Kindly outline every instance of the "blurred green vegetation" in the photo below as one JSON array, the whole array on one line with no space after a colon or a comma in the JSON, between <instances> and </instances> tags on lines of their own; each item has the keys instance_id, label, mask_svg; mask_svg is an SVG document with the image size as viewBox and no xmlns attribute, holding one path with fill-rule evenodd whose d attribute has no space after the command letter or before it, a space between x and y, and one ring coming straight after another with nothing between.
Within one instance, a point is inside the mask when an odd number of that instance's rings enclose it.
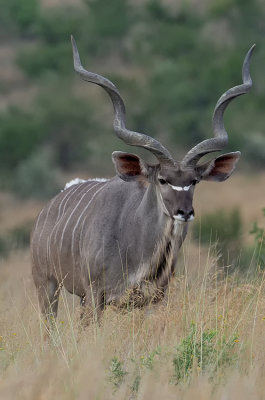
<instances>
[{"instance_id":1,"label":"blurred green vegetation","mask_svg":"<svg viewBox=\"0 0 265 400\"><path fill-rule=\"evenodd\" d=\"M238 207L230 210L226 210L222 209L218 210L213 213L204 215L199 221L195 221L193 225L193 236L196 241L208 247L210 245L214 246L218 257L219 257L219 265L230 266L236 267L238 260L242 269L246 267L242 265L242 259L238 259L242 257L241 251L243 246L242 239L242 227L243 225L241 216ZM243 260L244 263L247 260Z\"/></svg>"},{"instance_id":2,"label":"blurred green vegetation","mask_svg":"<svg viewBox=\"0 0 265 400\"><path fill-rule=\"evenodd\" d=\"M29 220L20 225L14 227L5 232L0 235L0 259L4 258L8 258L9 254L14 250L21 250L28 247L30 242L30 234L33 225L33 221Z\"/></svg>"},{"instance_id":3,"label":"blurred green vegetation","mask_svg":"<svg viewBox=\"0 0 265 400\"><path fill-rule=\"evenodd\" d=\"M178 157L199 141L211 136L211 117L216 101L226 89L242 82L240 74L243 59L249 47L255 42L257 46L252 62L251 70L254 84L251 93L235 101L226 113L225 124L230 135L229 150L242 150L242 165L249 165L253 168L262 168L265 164L265 150L264 118L265 94L264 77L265 55L264 37L265 31L265 6L260 0L220 0L213 2L200 2L196 7L192 1L165 4L162 0L150 0L134 3L127 0L83 0L82 5L42 7L39 0L0 0L1 11L0 22L0 45L13 47L14 42L18 44L15 56L16 64L23 76L23 86L34 86L34 97L15 106L3 107L0 113L0 174L2 186L14 188L30 165L35 165L37 155L49 154L49 161L42 155L43 166L55 171L57 177L64 171L76 169L96 170L110 175L111 151L126 148L114 135L112 127L112 104L103 92L79 80L73 70L70 40L70 33L75 36L84 66L90 70L108 76L118 86L127 105L128 127L157 137ZM25 192L30 196L48 196L41 179L37 180L35 174L28 174L28 180L32 179L32 183ZM9 85L0 76L0 95L6 99L15 86Z\"/></svg>"},{"instance_id":4,"label":"blurred green vegetation","mask_svg":"<svg viewBox=\"0 0 265 400\"><path fill-rule=\"evenodd\" d=\"M202 216L201 220L194 221L192 229L192 235L194 240L207 248L210 246L211 251L217 258L219 267L224 268L226 272L231 273L236 270L243 273L250 275L261 269L264 270L265 264L264 228L255 222L250 233L253 237L252 243L248 244L244 243L242 235L244 230L243 222L239 208L233 208L231 209L220 209L212 213L206 214ZM265 217L265 208L263 212Z\"/></svg>"},{"instance_id":5,"label":"blurred green vegetation","mask_svg":"<svg viewBox=\"0 0 265 400\"><path fill-rule=\"evenodd\" d=\"M220 335L219 331L207 329L201 332L198 331L198 327L193 322L190 327L190 330L186 336L176 348L176 354L173 359L174 371L174 383L177 384L183 381L186 382L190 379L192 373L196 366L199 371L203 370L208 372L212 378L214 373L217 369L224 370L236 363L237 359L237 355L235 351L236 345L238 341L238 336L235 334L229 338L224 335Z\"/></svg>"},{"instance_id":6,"label":"blurred green vegetation","mask_svg":"<svg viewBox=\"0 0 265 400\"><path fill-rule=\"evenodd\" d=\"M252 229L250 233L254 236L255 246L256 246L256 250L255 254L258 267L263 270L265 269L265 229L262 227L256 222L255 222ZM265 218L265 208L263 208L262 213L263 211L263 215Z\"/></svg>"}]
</instances>

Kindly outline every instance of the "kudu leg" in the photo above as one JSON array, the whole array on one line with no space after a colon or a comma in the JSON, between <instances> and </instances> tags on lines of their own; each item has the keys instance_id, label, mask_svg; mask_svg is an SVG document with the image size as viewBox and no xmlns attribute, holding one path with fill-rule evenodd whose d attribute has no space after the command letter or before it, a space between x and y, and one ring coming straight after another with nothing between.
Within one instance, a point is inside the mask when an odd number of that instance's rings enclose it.
<instances>
[{"instance_id":1,"label":"kudu leg","mask_svg":"<svg viewBox=\"0 0 265 400\"><path fill-rule=\"evenodd\" d=\"M48 279L40 285L37 286L37 290L40 309L41 313L45 316L45 321L47 324L49 329L53 327L55 318L56 318L58 309L58 304L60 287L56 279L53 277Z\"/></svg>"},{"instance_id":2,"label":"kudu leg","mask_svg":"<svg viewBox=\"0 0 265 400\"><path fill-rule=\"evenodd\" d=\"M102 314L104 307L104 299L101 293L95 289L90 286L86 292L86 294L80 298L80 304L82 308L81 311L80 317L81 321L81 326L86 327L93 321L99 324L102 316Z\"/></svg>"}]
</instances>

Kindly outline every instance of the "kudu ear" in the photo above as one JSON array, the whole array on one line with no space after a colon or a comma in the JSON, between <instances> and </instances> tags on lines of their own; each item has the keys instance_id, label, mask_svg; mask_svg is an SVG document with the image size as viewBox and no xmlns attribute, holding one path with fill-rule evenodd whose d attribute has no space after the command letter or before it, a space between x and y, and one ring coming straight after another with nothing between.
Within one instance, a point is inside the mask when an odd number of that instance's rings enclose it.
<instances>
[{"instance_id":1,"label":"kudu ear","mask_svg":"<svg viewBox=\"0 0 265 400\"><path fill-rule=\"evenodd\" d=\"M135 180L140 178L142 179L146 179L148 175L148 165L140 158L136 155L129 153L116 151L112 153L112 159L119 177L125 181L130 181Z\"/></svg>"},{"instance_id":2,"label":"kudu ear","mask_svg":"<svg viewBox=\"0 0 265 400\"><path fill-rule=\"evenodd\" d=\"M231 175L234 170L239 159L241 154L240 152L232 152L230 153L224 154L213 160L203 165L198 167L201 173L202 179L204 180L221 182L227 179Z\"/></svg>"}]
</instances>

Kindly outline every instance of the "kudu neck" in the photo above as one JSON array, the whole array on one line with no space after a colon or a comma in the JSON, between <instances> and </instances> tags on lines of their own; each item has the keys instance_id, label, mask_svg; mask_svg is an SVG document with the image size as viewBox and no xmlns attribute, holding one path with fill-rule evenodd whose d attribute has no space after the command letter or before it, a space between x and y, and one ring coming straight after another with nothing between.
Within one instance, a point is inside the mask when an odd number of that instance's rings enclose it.
<instances>
[{"instance_id":1,"label":"kudu neck","mask_svg":"<svg viewBox=\"0 0 265 400\"><path fill-rule=\"evenodd\" d=\"M150 226L152 226L153 235L154 234L157 236L161 235L164 230L166 226L170 222L171 218L165 213L161 205L161 201L159 198L159 194L155 184L149 182L149 184L136 211L136 220L140 221L141 225L143 225L143 221L147 221L142 229L145 229L148 235L150 234Z\"/></svg>"}]
</instances>

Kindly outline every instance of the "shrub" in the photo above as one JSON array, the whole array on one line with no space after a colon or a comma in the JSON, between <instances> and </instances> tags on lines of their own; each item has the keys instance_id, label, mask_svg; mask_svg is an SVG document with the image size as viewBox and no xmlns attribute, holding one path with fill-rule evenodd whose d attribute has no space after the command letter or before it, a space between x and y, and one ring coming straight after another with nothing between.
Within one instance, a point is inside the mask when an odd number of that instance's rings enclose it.
<instances>
[{"instance_id":1,"label":"shrub","mask_svg":"<svg viewBox=\"0 0 265 400\"><path fill-rule=\"evenodd\" d=\"M110 372L109 377L110 382L114 385L115 389L117 389L122 383L124 379L125 375L127 375L127 373L124 368L123 364L119 361L117 357L114 357L111 361L109 371Z\"/></svg>"},{"instance_id":2,"label":"shrub","mask_svg":"<svg viewBox=\"0 0 265 400\"><path fill-rule=\"evenodd\" d=\"M245 139L244 153L253 166L257 167L264 168L265 164L265 137L263 133L259 132L260 133L251 132L251 134Z\"/></svg>"},{"instance_id":3,"label":"shrub","mask_svg":"<svg viewBox=\"0 0 265 400\"><path fill-rule=\"evenodd\" d=\"M230 365L236 361L236 355L232 351L238 338L234 334L229 340L224 336L218 338L218 331L209 329L201 332L197 329L194 323L192 323L188 334L176 348L176 354L173 360L175 384L187 379L195 366L196 366L200 372L206 371L214 374L217 368L223 368Z\"/></svg>"},{"instance_id":4,"label":"shrub","mask_svg":"<svg viewBox=\"0 0 265 400\"><path fill-rule=\"evenodd\" d=\"M45 145L53 149L54 161L61 168L68 169L74 165L78 165L88 159L90 149L88 144L89 136L97 137L94 120L94 113L91 112L92 106L85 101L74 97L66 80L64 88L58 87L57 83L51 85L51 90L55 93L51 96L50 92L43 93L38 100L39 106L42 110L45 127Z\"/></svg>"},{"instance_id":5,"label":"shrub","mask_svg":"<svg viewBox=\"0 0 265 400\"><path fill-rule=\"evenodd\" d=\"M35 198L49 198L59 192L62 186L59 170L54 165L50 152L44 151L43 150L34 154L25 161L19 165L16 171L13 187L13 191L21 198L26 198L30 197Z\"/></svg>"},{"instance_id":6,"label":"shrub","mask_svg":"<svg viewBox=\"0 0 265 400\"><path fill-rule=\"evenodd\" d=\"M29 220L31 221L27 221L21 225L16 226L13 228L5 232L0 235L0 258L7 258L12 250L16 250L23 249L29 246L30 240L30 233L33 225L33 221Z\"/></svg>"},{"instance_id":7,"label":"shrub","mask_svg":"<svg viewBox=\"0 0 265 400\"><path fill-rule=\"evenodd\" d=\"M7 258L9 254L9 248L7 239L3 236L0 236L0 258Z\"/></svg>"},{"instance_id":8,"label":"shrub","mask_svg":"<svg viewBox=\"0 0 265 400\"><path fill-rule=\"evenodd\" d=\"M53 13L43 11L39 16L36 27L36 37L39 39L38 46L22 48L18 53L17 58L17 62L20 67L31 79L40 77L41 75L51 71L60 74L73 74L72 56L71 52L70 37L71 34L79 35L85 23L86 13L78 8L59 8L53 10Z\"/></svg>"},{"instance_id":9,"label":"shrub","mask_svg":"<svg viewBox=\"0 0 265 400\"><path fill-rule=\"evenodd\" d=\"M10 108L7 112L0 115L0 167L4 170L9 170L16 167L32 153L41 142L43 135L42 121L35 114L15 108Z\"/></svg>"},{"instance_id":10,"label":"shrub","mask_svg":"<svg viewBox=\"0 0 265 400\"><path fill-rule=\"evenodd\" d=\"M40 44L36 47L28 49L28 48L20 50L17 56L17 63L22 70L31 78L36 78L45 73L46 74L50 71L57 73L65 74L70 72L70 70L72 74L72 56L69 50L69 40L66 42L58 43L53 45L44 43Z\"/></svg>"},{"instance_id":11,"label":"shrub","mask_svg":"<svg viewBox=\"0 0 265 400\"><path fill-rule=\"evenodd\" d=\"M90 23L91 27L93 33L96 38L101 38L107 39L111 37L114 38L123 38L128 31L130 24L130 13L129 9L128 0L112 0L112 2L107 2L104 0L83 0L88 7L90 19Z\"/></svg>"},{"instance_id":12,"label":"shrub","mask_svg":"<svg viewBox=\"0 0 265 400\"><path fill-rule=\"evenodd\" d=\"M203 244L207 246L216 242L217 250L225 264L235 261L236 257L237 257L242 245L241 241L242 221L239 210L236 208L229 211L219 210L211 214L204 215L201 219L201 221L196 221L193 226L193 237Z\"/></svg>"},{"instance_id":13,"label":"shrub","mask_svg":"<svg viewBox=\"0 0 265 400\"><path fill-rule=\"evenodd\" d=\"M217 238L220 243L226 243L234 240L238 240L241 236L242 222L239 210L237 208L227 211L222 209L214 212L215 213L204 215L201 220L202 221L198 221L194 224L193 231L195 238L200 240L202 243L207 245L213 239Z\"/></svg>"},{"instance_id":14,"label":"shrub","mask_svg":"<svg viewBox=\"0 0 265 400\"><path fill-rule=\"evenodd\" d=\"M255 222L252 229L250 233L254 235L254 239L256 247L256 259L259 267L263 269L265 268L265 247L264 243L265 237L265 229L260 227L257 222ZM263 215L265 216L265 208L261 211L263 211Z\"/></svg>"},{"instance_id":15,"label":"shrub","mask_svg":"<svg viewBox=\"0 0 265 400\"><path fill-rule=\"evenodd\" d=\"M29 246L30 242L30 233L32 229L33 223L34 222L30 220L21 225L17 226L16 226L10 230L9 231L7 235L7 241L9 244L9 249L23 249Z\"/></svg>"},{"instance_id":16,"label":"shrub","mask_svg":"<svg viewBox=\"0 0 265 400\"><path fill-rule=\"evenodd\" d=\"M35 24L38 16L39 10L39 0L7 0L0 0L0 5L1 13L0 17L1 29L4 33L4 30L8 32L12 31L12 29L16 30L17 28L20 32L27 33Z\"/></svg>"},{"instance_id":17,"label":"shrub","mask_svg":"<svg viewBox=\"0 0 265 400\"><path fill-rule=\"evenodd\" d=\"M43 42L49 44L53 47L59 43L67 43L69 51L70 43L70 35L74 33L76 36L81 32L82 26L86 23L87 13L82 9L78 7L65 7L61 8L55 8L52 13L49 11L43 11L39 17L37 29L37 33Z\"/></svg>"}]
</instances>

